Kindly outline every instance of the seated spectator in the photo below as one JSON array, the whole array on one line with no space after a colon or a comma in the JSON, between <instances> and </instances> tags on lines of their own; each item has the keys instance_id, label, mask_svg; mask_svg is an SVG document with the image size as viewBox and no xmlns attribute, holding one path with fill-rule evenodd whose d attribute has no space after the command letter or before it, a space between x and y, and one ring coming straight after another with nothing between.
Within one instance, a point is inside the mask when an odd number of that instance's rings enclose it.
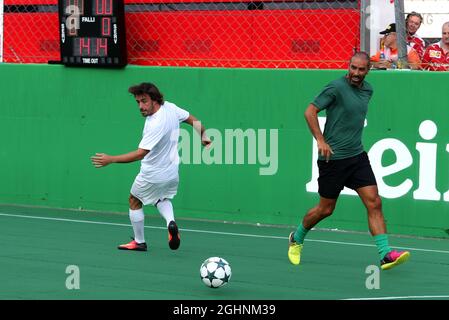
<instances>
[{"instance_id":1,"label":"seated spectator","mask_svg":"<svg viewBox=\"0 0 449 320\"><path fill-rule=\"evenodd\" d=\"M442 29L442 38L440 41L429 46L425 51L422 62L422 69L426 70L435 71L449 71L449 21L443 24Z\"/></svg>"},{"instance_id":2,"label":"seated spectator","mask_svg":"<svg viewBox=\"0 0 449 320\"><path fill-rule=\"evenodd\" d=\"M385 30L379 33L384 35L381 41L381 48L375 55L370 58L374 68L378 68L383 69L388 68L397 68L398 58L398 49L396 29L395 23L391 23ZM407 57L408 63L411 69L419 69L420 65L420 59L418 53L411 46L407 45Z\"/></svg>"},{"instance_id":3,"label":"seated spectator","mask_svg":"<svg viewBox=\"0 0 449 320\"><path fill-rule=\"evenodd\" d=\"M423 19L422 15L414 11L407 15L406 20L406 40L407 44L417 51L418 54L421 60L425 50L425 41L416 34L422 23Z\"/></svg>"}]
</instances>

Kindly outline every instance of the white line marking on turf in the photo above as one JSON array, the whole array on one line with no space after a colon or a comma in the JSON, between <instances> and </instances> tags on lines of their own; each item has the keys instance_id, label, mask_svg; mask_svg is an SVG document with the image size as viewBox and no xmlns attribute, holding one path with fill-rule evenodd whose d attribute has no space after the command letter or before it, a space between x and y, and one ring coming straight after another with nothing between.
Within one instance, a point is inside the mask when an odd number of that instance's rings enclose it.
<instances>
[{"instance_id":1,"label":"white line marking on turf","mask_svg":"<svg viewBox=\"0 0 449 320\"><path fill-rule=\"evenodd\" d=\"M47 220L54 221L59 221L81 223L92 224L107 225L116 226L131 227L131 224L126 224L94 221L60 218L46 217L25 215L13 214L1 213L0 211L0 216L15 217L31 219ZM186 229L180 228L180 232L181 231L200 233L227 235L259 238L272 239L280 239L284 240L289 237L272 236L264 235L247 234L226 232L212 231L204 230ZM367 244L348 242L334 241L314 239L307 239L304 241L311 242L315 242L335 244L371 247L376 247L372 244ZM418 251L429 252L442 253L449 254L449 251L417 248L405 247L400 247L394 246L394 248ZM165 227L145 226L145 228L154 229L160 229L165 230Z\"/></svg>"},{"instance_id":2,"label":"white line marking on turf","mask_svg":"<svg viewBox=\"0 0 449 320\"><path fill-rule=\"evenodd\" d=\"M355 298L341 299L344 300L385 300L404 299L423 299L442 298L449 298L449 295L424 295L422 296L402 296L384 297L364 298Z\"/></svg>"}]
</instances>

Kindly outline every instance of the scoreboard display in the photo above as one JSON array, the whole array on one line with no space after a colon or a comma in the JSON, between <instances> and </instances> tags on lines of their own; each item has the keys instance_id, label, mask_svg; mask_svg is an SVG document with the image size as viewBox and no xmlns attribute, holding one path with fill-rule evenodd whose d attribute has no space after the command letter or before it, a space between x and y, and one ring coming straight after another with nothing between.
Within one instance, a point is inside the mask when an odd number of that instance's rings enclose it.
<instances>
[{"instance_id":1,"label":"scoreboard display","mask_svg":"<svg viewBox=\"0 0 449 320\"><path fill-rule=\"evenodd\" d=\"M68 66L80 66L103 67L119 68L124 67L127 63L126 40L124 8L124 0L58 0L61 63Z\"/></svg>"}]
</instances>

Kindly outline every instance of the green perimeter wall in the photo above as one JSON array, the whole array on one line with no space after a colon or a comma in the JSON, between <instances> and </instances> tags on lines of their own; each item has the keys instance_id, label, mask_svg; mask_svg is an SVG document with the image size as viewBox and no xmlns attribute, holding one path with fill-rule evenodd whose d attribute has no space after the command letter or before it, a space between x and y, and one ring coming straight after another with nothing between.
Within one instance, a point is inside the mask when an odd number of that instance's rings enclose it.
<instances>
[{"instance_id":1,"label":"green perimeter wall","mask_svg":"<svg viewBox=\"0 0 449 320\"><path fill-rule=\"evenodd\" d=\"M293 70L178 68L128 66L122 70L82 69L51 65L22 65L0 64L1 81L0 148L0 203L126 212L130 187L139 169L139 163L113 165L97 170L90 164L90 157L97 152L120 154L136 149L141 137L144 120L139 113L132 96L127 93L128 86L144 81L155 82L168 100L186 109L203 121L217 140L214 151L209 151L216 164L206 164L207 157L192 158L196 149L192 149L189 160L186 146L194 140L182 139L181 155L184 161L180 168L180 188L174 203L177 217L184 217L269 224L297 225L302 217L318 200L317 192L307 192L306 186L312 179L312 151L313 141L303 117L303 110L327 82L345 74L345 70ZM447 90L449 73L371 71L367 78L374 88L375 93L370 105L364 136L364 144L372 159L384 169L376 169L376 177L381 170L383 206L389 233L448 237L449 218L449 136ZM320 223L317 227L367 231L366 212L358 197L351 195L341 195L334 215ZM237 127L248 133L263 133L254 140L268 150L258 146L253 150L245 143L243 164L237 164L236 154L230 164L223 163L230 147L225 137L225 129L234 131ZM267 166L257 152L271 156L272 172L275 168L275 151L269 151L277 143L277 173L262 176L259 169ZM420 125L425 120L431 120L435 126L423 126L420 134ZM256 163L249 163L248 152L256 156ZM269 136L269 129L277 130L277 138ZM191 133L191 127L182 124L183 132ZM147 207L146 213L157 214L155 208Z\"/></svg>"}]
</instances>

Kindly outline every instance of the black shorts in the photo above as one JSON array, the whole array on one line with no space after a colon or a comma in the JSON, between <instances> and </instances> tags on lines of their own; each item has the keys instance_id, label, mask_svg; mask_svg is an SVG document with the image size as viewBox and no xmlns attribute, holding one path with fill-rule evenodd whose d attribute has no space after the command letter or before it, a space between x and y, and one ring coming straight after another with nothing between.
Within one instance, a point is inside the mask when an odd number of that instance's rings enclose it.
<instances>
[{"instance_id":1,"label":"black shorts","mask_svg":"<svg viewBox=\"0 0 449 320\"><path fill-rule=\"evenodd\" d=\"M366 152L363 152L356 156L349 158L337 160L331 160L327 162L324 160L319 160L317 161L319 172L318 184L319 188L318 192L323 198L336 199L345 186L355 190L362 187L374 185L377 185L375 177Z\"/></svg>"}]
</instances>

